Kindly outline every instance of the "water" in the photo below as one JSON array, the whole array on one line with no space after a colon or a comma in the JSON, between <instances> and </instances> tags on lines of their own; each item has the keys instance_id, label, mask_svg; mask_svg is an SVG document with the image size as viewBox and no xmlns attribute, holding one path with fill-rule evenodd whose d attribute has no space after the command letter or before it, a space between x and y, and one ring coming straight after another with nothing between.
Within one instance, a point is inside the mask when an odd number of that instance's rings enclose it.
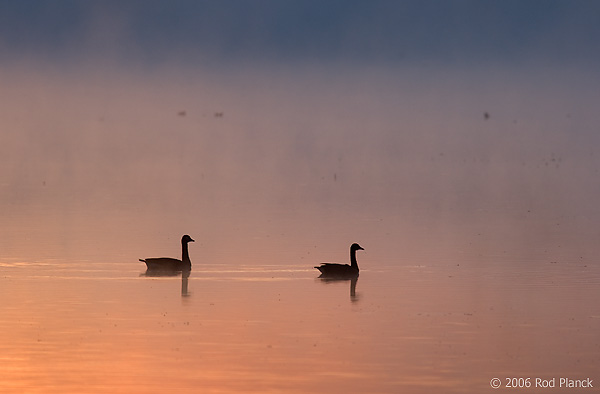
<instances>
[{"instance_id":1,"label":"water","mask_svg":"<svg viewBox=\"0 0 600 394\"><path fill-rule=\"evenodd\" d=\"M151 392L233 392L479 393L489 390L492 378L551 378L593 379L600 388L600 307L599 223L597 137L592 125L597 124L593 85L583 92L569 90L556 78L536 84L542 76L506 78L502 89L477 90L487 79L462 84L454 78L420 87L419 79L296 75L292 78L249 75L217 80L196 75L196 83L173 75L125 76L30 74L3 71L2 79L8 99L0 110L2 126L0 202L0 392L51 393ZM197 241L189 246L193 267L190 278L145 276L140 257L179 256L181 235L188 233ZM357 255L361 273L357 282L320 280L314 266L329 261L347 263L353 241L366 248ZM522 93L532 105L520 107L511 101ZM544 392L549 389L530 387L526 392Z\"/></svg>"},{"instance_id":2,"label":"water","mask_svg":"<svg viewBox=\"0 0 600 394\"><path fill-rule=\"evenodd\" d=\"M433 391L477 393L488 389L491 377L551 377L596 378L600 345L597 334L600 324L600 313L594 301L599 295L600 268L577 257L574 261L522 260L509 254L447 260L443 258L383 260L387 252L367 250L358 257L363 269L353 292L351 281L322 281L312 266L328 253L344 262L345 251L324 251L313 247L310 259L291 256L262 260L236 258L203 263L202 246L191 244L194 268L190 277L144 277L144 265L135 261L6 261L2 262L1 350L0 389L4 392L163 392L167 389L185 392L429 392Z\"/></svg>"}]
</instances>

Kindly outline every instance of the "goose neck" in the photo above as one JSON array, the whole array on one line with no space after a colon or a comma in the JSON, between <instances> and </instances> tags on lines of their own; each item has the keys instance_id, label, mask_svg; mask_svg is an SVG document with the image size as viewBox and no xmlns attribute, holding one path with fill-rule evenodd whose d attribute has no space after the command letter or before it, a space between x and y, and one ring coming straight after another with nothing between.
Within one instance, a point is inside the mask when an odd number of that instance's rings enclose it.
<instances>
[{"instance_id":1,"label":"goose neck","mask_svg":"<svg viewBox=\"0 0 600 394\"><path fill-rule=\"evenodd\" d=\"M356 256L356 251L355 249L351 249L350 253L351 267L357 269L358 271L358 266Z\"/></svg>"},{"instance_id":2,"label":"goose neck","mask_svg":"<svg viewBox=\"0 0 600 394\"><path fill-rule=\"evenodd\" d=\"M184 242L182 242L182 261L187 262L191 261L190 260L188 249L188 244Z\"/></svg>"}]
</instances>

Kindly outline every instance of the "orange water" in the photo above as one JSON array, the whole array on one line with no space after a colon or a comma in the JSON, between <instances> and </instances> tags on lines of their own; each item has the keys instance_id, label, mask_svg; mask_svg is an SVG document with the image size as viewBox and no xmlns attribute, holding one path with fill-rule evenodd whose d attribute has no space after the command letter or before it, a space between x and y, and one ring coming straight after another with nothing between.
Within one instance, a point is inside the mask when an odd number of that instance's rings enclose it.
<instances>
[{"instance_id":1,"label":"orange water","mask_svg":"<svg viewBox=\"0 0 600 394\"><path fill-rule=\"evenodd\" d=\"M144 266L134 259L92 260L43 259L36 261L5 259L0 266L2 277L0 385L1 392L162 392L173 389L182 392L457 392L478 393L488 389L492 377L567 377L597 379L600 345L597 334L600 327L600 311L596 303L600 289L600 268L577 254L571 259L524 258L510 250L498 255L452 256L430 252L426 258L403 256L396 250L376 250L363 243L366 251L358 256L362 270L353 293L350 281L323 282L311 266L321 261L345 260L347 252L313 247L308 256L289 256L274 243L262 257L226 252L223 257L205 263L201 243L190 244L194 268L186 284L181 277L144 277Z\"/></svg>"}]
</instances>

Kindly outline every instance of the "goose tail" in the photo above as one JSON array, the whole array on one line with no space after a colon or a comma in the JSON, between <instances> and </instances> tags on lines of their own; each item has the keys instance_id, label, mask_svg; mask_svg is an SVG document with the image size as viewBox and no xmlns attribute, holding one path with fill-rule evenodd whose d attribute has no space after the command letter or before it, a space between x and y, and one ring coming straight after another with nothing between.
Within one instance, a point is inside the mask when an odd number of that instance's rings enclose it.
<instances>
[{"instance_id":1,"label":"goose tail","mask_svg":"<svg viewBox=\"0 0 600 394\"><path fill-rule=\"evenodd\" d=\"M139 259L140 262L146 262L146 260L144 259Z\"/></svg>"}]
</instances>

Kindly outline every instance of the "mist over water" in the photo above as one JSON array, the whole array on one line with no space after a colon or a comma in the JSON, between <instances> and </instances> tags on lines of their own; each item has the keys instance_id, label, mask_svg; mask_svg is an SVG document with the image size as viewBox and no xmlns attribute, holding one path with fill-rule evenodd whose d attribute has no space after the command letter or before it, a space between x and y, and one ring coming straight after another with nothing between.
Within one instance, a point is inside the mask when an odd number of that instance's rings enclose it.
<instances>
[{"instance_id":1,"label":"mist over water","mask_svg":"<svg viewBox=\"0 0 600 394\"><path fill-rule=\"evenodd\" d=\"M445 226L474 226L473 234L492 223L500 235L522 239L550 231L560 223L561 233L575 231L598 215L594 202L598 196L597 117L593 104L597 102L598 80L576 70L546 67L505 69L479 67L474 69L356 68L332 65L327 68L300 67L281 69L269 67L221 71L172 66L144 72L122 68L82 68L70 73L42 65L32 69L6 66L2 71L3 98L2 113L2 209L13 224L2 238L3 250L20 249L25 239L47 239L65 231L75 237L110 233L112 244L157 232L178 237L184 228L212 241L225 238L244 243L268 241L264 237L280 235L291 238L315 234L313 243L324 237L364 237L385 250L403 240L447 232ZM157 224L151 214L160 210L166 216ZM62 243L76 249L66 238Z\"/></svg>"}]
</instances>

